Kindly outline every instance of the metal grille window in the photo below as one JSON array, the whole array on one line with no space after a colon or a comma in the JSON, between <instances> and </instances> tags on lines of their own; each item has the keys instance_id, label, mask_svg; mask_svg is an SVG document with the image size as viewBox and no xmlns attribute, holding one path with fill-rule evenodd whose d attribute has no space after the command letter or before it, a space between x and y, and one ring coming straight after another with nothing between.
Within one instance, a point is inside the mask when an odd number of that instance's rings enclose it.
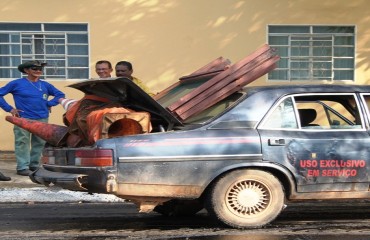
<instances>
[{"instance_id":1,"label":"metal grille window","mask_svg":"<svg viewBox=\"0 0 370 240\"><path fill-rule=\"evenodd\" d=\"M33 60L39 60L48 63L44 72L43 78L52 79L89 79L89 56L88 33L88 24L44 23L0 23L0 79L12 79L19 78L23 75L17 69L18 65L26 61Z\"/></svg>"},{"instance_id":2,"label":"metal grille window","mask_svg":"<svg viewBox=\"0 0 370 240\"><path fill-rule=\"evenodd\" d=\"M355 65L354 61L355 49L355 26L268 26L268 41L270 46L276 48L281 58L276 69L268 74L268 80L283 80L294 81L298 80L315 81L328 80L326 81L347 80L354 81L354 71Z\"/></svg>"}]
</instances>

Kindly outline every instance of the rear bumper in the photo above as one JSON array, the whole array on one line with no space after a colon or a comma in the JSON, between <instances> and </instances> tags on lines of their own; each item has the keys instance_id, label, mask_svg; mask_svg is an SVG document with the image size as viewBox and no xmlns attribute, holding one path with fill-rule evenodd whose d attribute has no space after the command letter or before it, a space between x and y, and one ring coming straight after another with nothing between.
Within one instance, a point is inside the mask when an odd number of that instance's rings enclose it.
<instances>
[{"instance_id":1,"label":"rear bumper","mask_svg":"<svg viewBox=\"0 0 370 240\"><path fill-rule=\"evenodd\" d=\"M40 168L34 172L30 175L31 180L36 183L41 184L45 184L43 185L49 186L52 184L56 185L69 190L78 191L88 191L88 189L82 186L87 184L88 182L88 175L82 174L75 174L49 171L42 168Z\"/></svg>"}]
</instances>

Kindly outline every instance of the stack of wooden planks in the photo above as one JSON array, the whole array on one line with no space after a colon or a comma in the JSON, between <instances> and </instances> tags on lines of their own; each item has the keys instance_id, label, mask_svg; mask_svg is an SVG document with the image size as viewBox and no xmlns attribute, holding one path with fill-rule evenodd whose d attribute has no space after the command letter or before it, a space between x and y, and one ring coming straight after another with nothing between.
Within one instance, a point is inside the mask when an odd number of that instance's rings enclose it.
<instances>
[{"instance_id":1,"label":"stack of wooden planks","mask_svg":"<svg viewBox=\"0 0 370 240\"><path fill-rule=\"evenodd\" d=\"M204 110L234 93L234 92L238 91L246 85L262 76L272 70L276 67L276 63L280 58L276 53L275 49L266 44L248 56L215 75L209 80L198 87L175 102L168 106L168 110L176 114L180 119L184 120ZM221 61L222 63L222 58L218 58L192 74L183 79L191 79L189 76L193 76L193 80L202 71L204 76L204 70L212 72L212 66L218 66Z\"/></svg>"},{"instance_id":2,"label":"stack of wooden planks","mask_svg":"<svg viewBox=\"0 0 370 240\"><path fill-rule=\"evenodd\" d=\"M206 81L217 75L225 70L229 67L231 63L229 59L226 59L222 57L218 57L218 58L212 61L201 68L190 74L179 78L180 81L178 81L174 84L163 90L153 97L153 98L157 100L164 96L165 95L170 91L180 85L185 81Z\"/></svg>"}]
</instances>

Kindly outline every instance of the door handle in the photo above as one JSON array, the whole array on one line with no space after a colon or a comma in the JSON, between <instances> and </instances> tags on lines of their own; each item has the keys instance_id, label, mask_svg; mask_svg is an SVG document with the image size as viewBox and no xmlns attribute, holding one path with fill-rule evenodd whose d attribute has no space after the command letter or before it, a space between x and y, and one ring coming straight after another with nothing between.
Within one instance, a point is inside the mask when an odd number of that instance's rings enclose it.
<instances>
[{"instance_id":1,"label":"door handle","mask_svg":"<svg viewBox=\"0 0 370 240\"><path fill-rule=\"evenodd\" d=\"M281 146L285 145L285 139L271 138L272 139L268 139L268 144L272 146Z\"/></svg>"}]
</instances>

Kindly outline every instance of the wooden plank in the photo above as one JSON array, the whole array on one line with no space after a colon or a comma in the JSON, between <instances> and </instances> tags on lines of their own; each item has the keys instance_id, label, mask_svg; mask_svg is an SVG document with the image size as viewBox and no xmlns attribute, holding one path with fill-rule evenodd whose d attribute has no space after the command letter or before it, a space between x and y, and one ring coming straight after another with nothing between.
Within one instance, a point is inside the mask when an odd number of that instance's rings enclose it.
<instances>
[{"instance_id":1,"label":"wooden plank","mask_svg":"<svg viewBox=\"0 0 370 240\"><path fill-rule=\"evenodd\" d=\"M224 99L229 96L233 93L241 89L242 88L237 82L233 82L231 86L235 87L233 88L232 88L228 91L225 89L219 93L216 94L218 95L213 96L212 102L210 101L205 101L200 104L199 105L199 106L193 108L179 116L180 119L185 120L197 114L218 102ZM269 69L273 70L276 66L273 66Z\"/></svg>"},{"instance_id":2,"label":"wooden plank","mask_svg":"<svg viewBox=\"0 0 370 240\"><path fill-rule=\"evenodd\" d=\"M229 84L244 75L247 74L259 65L260 65L272 57L272 53L269 51L267 51L246 64L230 75L225 78L221 81L217 82L216 84L204 91L200 94L196 96L192 99L180 106L176 109L173 111L177 113L176 114L180 115L184 112L203 101L210 101L209 95L210 96L211 96L216 93Z\"/></svg>"},{"instance_id":3,"label":"wooden plank","mask_svg":"<svg viewBox=\"0 0 370 240\"><path fill-rule=\"evenodd\" d=\"M198 80L209 80L216 76L217 75L223 72L224 71L226 70L224 69L220 70L211 72L207 72L199 75L196 75L185 78L180 79L181 82L185 81L189 82L187 81Z\"/></svg>"},{"instance_id":4,"label":"wooden plank","mask_svg":"<svg viewBox=\"0 0 370 240\"><path fill-rule=\"evenodd\" d=\"M180 115L179 117L184 120L198 113L220 101L227 97L233 93L239 90L244 86L249 83L253 81L254 79L258 78L266 73L272 70L276 67L276 63L272 63L272 65L268 66L269 64L270 63L266 63L266 66L263 66L259 69L255 69L253 70L254 72L250 74L244 76L239 79L238 79L214 95L210 97L211 101L204 101L199 104L186 112ZM276 60L271 60L271 62L275 61ZM259 72L261 71L261 68L263 72Z\"/></svg>"},{"instance_id":5,"label":"wooden plank","mask_svg":"<svg viewBox=\"0 0 370 240\"><path fill-rule=\"evenodd\" d=\"M179 81L164 89L154 96L152 97L156 100L158 100L166 94L171 90L181 84L181 81L189 81L208 80L226 69L231 64L230 60L221 57L218 58L212 61L196 71L188 75L181 77Z\"/></svg>"},{"instance_id":6,"label":"wooden plank","mask_svg":"<svg viewBox=\"0 0 370 240\"><path fill-rule=\"evenodd\" d=\"M196 96L200 94L204 91L210 88L218 82L222 80L249 62L260 55L271 49L267 44L265 44L259 49L240 61L234 64L229 68L208 81L192 91L192 92L179 99L178 101L172 104L167 108L171 111L175 110L182 105L192 99Z\"/></svg>"},{"instance_id":7,"label":"wooden plank","mask_svg":"<svg viewBox=\"0 0 370 240\"><path fill-rule=\"evenodd\" d=\"M156 95L152 96L156 101L160 100L160 99L173 89L180 85L184 83L184 81L178 81L176 82L158 93ZM204 75L192 78L187 79L186 82L187 83L192 82L203 81L207 81L213 77L215 75L213 74L209 75ZM218 74L217 72L216 74Z\"/></svg>"},{"instance_id":8,"label":"wooden plank","mask_svg":"<svg viewBox=\"0 0 370 240\"><path fill-rule=\"evenodd\" d=\"M178 81L176 82L163 90L162 90L158 93L152 97L153 99L157 101L165 95L171 90L181 84L181 83L182 82Z\"/></svg>"},{"instance_id":9,"label":"wooden plank","mask_svg":"<svg viewBox=\"0 0 370 240\"><path fill-rule=\"evenodd\" d=\"M231 64L230 60L223 58L224 57L220 57L216 59L207 64L194 72L188 75L184 76L180 78L181 81L191 79L197 78L201 77L205 75L209 76L210 75L215 75L223 71Z\"/></svg>"},{"instance_id":10,"label":"wooden plank","mask_svg":"<svg viewBox=\"0 0 370 240\"><path fill-rule=\"evenodd\" d=\"M197 105L183 113L177 115L183 120L184 120L204 110L218 102L222 100L233 93L239 90L244 86L249 83L262 76L275 68L276 68L276 63L280 58L277 56L275 56L254 69L247 74L244 75L235 81L234 81L224 88L213 95L208 97L206 101L201 102Z\"/></svg>"},{"instance_id":11,"label":"wooden plank","mask_svg":"<svg viewBox=\"0 0 370 240\"><path fill-rule=\"evenodd\" d=\"M228 69L221 73L216 76L190 93L181 98L170 106L167 108L171 111L174 111L182 105L188 101L192 100L196 96L200 94L204 91L211 88L218 82L222 80L253 59L263 53L269 50L269 47L266 43L265 45L256 51L232 66Z\"/></svg>"}]
</instances>

